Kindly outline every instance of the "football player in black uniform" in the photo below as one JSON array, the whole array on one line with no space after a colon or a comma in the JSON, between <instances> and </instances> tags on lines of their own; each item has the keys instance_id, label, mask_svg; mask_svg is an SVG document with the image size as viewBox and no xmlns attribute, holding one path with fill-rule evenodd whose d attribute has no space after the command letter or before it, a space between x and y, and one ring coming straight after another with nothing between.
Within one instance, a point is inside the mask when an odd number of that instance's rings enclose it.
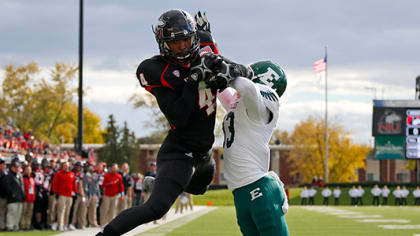
<instances>
[{"instance_id":1,"label":"football player in black uniform","mask_svg":"<svg viewBox=\"0 0 420 236\"><path fill-rule=\"evenodd\" d=\"M185 191L194 194L202 194L206 191L214 176L214 161L209 154L214 141L214 131L216 112L216 90L207 88L203 80L205 68L212 65L212 61L216 62L221 61L214 55L219 53L211 35L208 20L200 12L195 15L201 30L197 30L197 25L194 19L186 12L182 10L169 10L160 16L157 24L153 29L161 54L145 60L139 66L136 74L142 87L154 95L161 110L170 124L171 128L158 153L157 160L157 172L151 195L146 203L123 211L105 227L99 235L121 235L141 224L161 218L170 208L180 194ZM235 70L245 77L249 76L249 70L244 66L235 64Z\"/></svg>"}]
</instances>

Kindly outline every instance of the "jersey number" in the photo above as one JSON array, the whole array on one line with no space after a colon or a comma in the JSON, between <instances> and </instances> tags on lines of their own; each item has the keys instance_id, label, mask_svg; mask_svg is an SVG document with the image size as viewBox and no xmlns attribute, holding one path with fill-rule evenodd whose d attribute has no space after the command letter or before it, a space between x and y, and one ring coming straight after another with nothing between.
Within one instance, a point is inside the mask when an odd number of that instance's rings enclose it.
<instances>
[{"instance_id":1,"label":"jersey number","mask_svg":"<svg viewBox=\"0 0 420 236\"><path fill-rule=\"evenodd\" d=\"M210 89L200 89L199 92L199 105L200 109L204 108L206 105L207 107L206 111L207 115L213 114L211 113L215 112L216 107L215 104L215 96L211 91Z\"/></svg>"},{"instance_id":2,"label":"jersey number","mask_svg":"<svg viewBox=\"0 0 420 236\"><path fill-rule=\"evenodd\" d=\"M143 73L140 73L139 78L140 76L140 82L143 87L145 87L149 86L146 79L145 78Z\"/></svg>"},{"instance_id":3,"label":"jersey number","mask_svg":"<svg viewBox=\"0 0 420 236\"><path fill-rule=\"evenodd\" d=\"M230 148L234 141L235 132L234 123L234 114L233 112L229 112L226 117L225 120L224 124L222 127L224 135L224 140L223 147L226 148ZM228 127L225 127L226 126Z\"/></svg>"}]
</instances>

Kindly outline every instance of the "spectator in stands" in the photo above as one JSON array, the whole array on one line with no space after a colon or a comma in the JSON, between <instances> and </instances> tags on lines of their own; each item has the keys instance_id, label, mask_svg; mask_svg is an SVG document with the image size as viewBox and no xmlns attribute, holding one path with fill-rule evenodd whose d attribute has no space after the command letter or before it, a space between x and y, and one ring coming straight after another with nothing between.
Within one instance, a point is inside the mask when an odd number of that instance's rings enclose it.
<instances>
[{"instance_id":1,"label":"spectator in stands","mask_svg":"<svg viewBox=\"0 0 420 236\"><path fill-rule=\"evenodd\" d=\"M420 205L420 186L417 186L415 190L413 192L414 200L415 198L414 205Z\"/></svg>"},{"instance_id":2,"label":"spectator in stands","mask_svg":"<svg viewBox=\"0 0 420 236\"><path fill-rule=\"evenodd\" d=\"M372 204L373 205L377 205L377 207L380 203L379 202L379 198L382 192L380 188L379 188L377 184L376 183L372 189L371 188L371 193L373 197Z\"/></svg>"},{"instance_id":3,"label":"spectator in stands","mask_svg":"<svg viewBox=\"0 0 420 236\"><path fill-rule=\"evenodd\" d=\"M52 189L52 181L56 172L58 171L56 162L55 158L51 158L49 162L49 166L48 171L44 172L44 188L48 188L48 208L47 213L48 211L47 224L50 229L54 223L55 221L56 223L56 208L57 204L56 203L56 199L54 193Z\"/></svg>"},{"instance_id":4,"label":"spectator in stands","mask_svg":"<svg viewBox=\"0 0 420 236\"><path fill-rule=\"evenodd\" d=\"M0 231L6 229L6 217L7 201L7 197L6 186L3 186L3 182L7 174L7 167L4 159L0 156Z\"/></svg>"},{"instance_id":5,"label":"spectator in stands","mask_svg":"<svg viewBox=\"0 0 420 236\"><path fill-rule=\"evenodd\" d=\"M25 155L25 161L28 163L32 163L33 158L33 154L31 152L27 152Z\"/></svg>"},{"instance_id":6,"label":"spectator in stands","mask_svg":"<svg viewBox=\"0 0 420 236\"><path fill-rule=\"evenodd\" d=\"M104 162L98 162L96 165L96 170L95 175L99 176L98 177L99 182L98 183L100 187L100 196L98 200L97 209L97 216L98 224L101 225L103 225L100 223L101 217L100 206L102 206L103 193L103 189L102 186L104 177L107 172L106 165L106 163Z\"/></svg>"},{"instance_id":7,"label":"spectator in stands","mask_svg":"<svg viewBox=\"0 0 420 236\"><path fill-rule=\"evenodd\" d=\"M46 197L44 187L43 189L44 177L43 171L40 167L40 164L38 160L38 158L33 158L31 164L32 170L32 174L31 174L35 181L35 194L36 194L34 206L34 228L40 230L44 228L45 226L43 225L42 218L44 211L46 214L46 212L48 205L44 205L44 197Z\"/></svg>"},{"instance_id":8,"label":"spectator in stands","mask_svg":"<svg viewBox=\"0 0 420 236\"><path fill-rule=\"evenodd\" d=\"M387 205L388 197L390 193L390 191L387 186L388 185L384 185L384 186L381 192L382 196L382 205Z\"/></svg>"},{"instance_id":9,"label":"spectator in stands","mask_svg":"<svg viewBox=\"0 0 420 236\"><path fill-rule=\"evenodd\" d=\"M146 203L147 202L150 196L153 189L153 185L151 181L151 178L144 178L142 182L142 184L144 203ZM148 171L145 176L148 175L152 176L156 174L156 173L153 169L155 170L155 164L153 161L149 166L149 170L152 169L152 170L153 171ZM157 224L157 220L154 220L153 223L156 224ZM164 219L166 218L166 214L161 218Z\"/></svg>"},{"instance_id":10,"label":"spectator in stands","mask_svg":"<svg viewBox=\"0 0 420 236\"><path fill-rule=\"evenodd\" d=\"M19 224L22 212L23 204L25 196L23 182L23 178L20 173L20 169L21 165L18 159L12 160L7 176L4 179L4 183L2 184L2 188L5 188L7 195L7 199L8 203L7 207L6 222L7 230L11 231L15 231L19 230Z\"/></svg>"},{"instance_id":11,"label":"spectator in stands","mask_svg":"<svg viewBox=\"0 0 420 236\"><path fill-rule=\"evenodd\" d=\"M34 205L35 199L35 181L33 177L31 175L32 171L31 166L27 165L24 169L23 174L24 172L23 179L25 194L25 199L23 205L22 216L20 221L20 225L21 229L26 230L30 229L33 212Z\"/></svg>"},{"instance_id":12,"label":"spectator in stands","mask_svg":"<svg viewBox=\"0 0 420 236\"><path fill-rule=\"evenodd\" d=\"M351 198L351 205L357 206L357 202L358 190L357 190L355 185L354 184L350 190L349 189L349 194Z\"/></svg>"},{"instance_id":13,"label":"spectator in stands","mask_svg":"<svg viewBox=\"0 0 420 236\"><path fill-rule=\"evenodd\" d=\"M309 205L314 205L314 198L316 194L317 191L312 185L310 190L309 188Z\"/></svg>"},{"instance_id":14,"label":"spectator in stands","mask_svg":"<svg viewBox=\"0 0 420 236\"><path fill-rule=\"evenodd\" d=\"M309 197L309 189L308 191L307 186L304 186L303 189L300 194L301 201L301 205L307 205L307 201Z\"/></svg>"},{"instance_id":15,"label":"spectator in stands","mask_svg":"<svg viewBox=\"0 0 420 236\"><path fill-rule=\"evenodd\" d=\"M334 189L333 193L334 197L334 203L335 205L339 205L339 200L341 193L340 187L338 186Z\"/></svg>"},{"instance_id":16,"label":"spectator in stands","mask_svg":"<svg viewBox=\"0 0 420 236\"><path fill-rule=\"evenodd\" d=\"M85 175L83 181L83 189L84 187L85 196L87 199L87 217L89 222L89 226L92 227L98 227L97 218L96 206L100 195L99 176L95 175L93 166L89 166L88 171ZM86 218L86 212L85 210L82 214L82 218Z\"/></svg>"},{"instance_id":17,"label":"spectator in stands","mask_svg":"<svg viewBox=\"0 0 420 236\"><path fill-rule=\"evenodd\" d=\"M47 220L48 216L47 213L49 201L48 199L49 195L49 189L48 182L46 182L47 172L48 174L49 168L49 161L44 157L41 162L41 172L43 176L42 186L40 186L42 190L41 193L42 194L41 209L40 214L41 212L41 229L45 229L49 228L47 224Z\"/></svg>"},{"instance_id":18,"label":"spectator in stands","mask_svg":"<svg viewBox=\"0 0 420 236\"><path fill-rule=\"evenodd\" d=\"M357 198L356 202L357 200L356 204L360 204L362 207L363 203L363 196L365 191L364 190L361 185L358 185L357 194Z\"/></svg>"},{"instance_id":19,"label":"spectator in stands","mask_svg":"<svg viewBox=\"0 0 420 236\"><path fill-rule=\"evenodd\" d=\"M155 176L156 174L157 167L156 166L156 162L153 161L149 163L149 167L147 172L146 170L145 176Z\"/></svg>"},{"instance_id":20,"label":"spectator in stands","mask_svg":"<svg viewBox=\"0 0 420 236\"><path fill-rule=\"evenodd\" d=\"M144 176L146 177L149 176L156 177L156 163L154 162L150 162L149 165L149 167ZM144 203L145 202L148 200L151 190L152 189L147 190L144 188L143 188L145 191Z\"/></svg>"},{"instance_id":21,"label":"spectator in stands","mask_svg":"<svg viewBox=\"0 0 420 236\"><path fill-rule=\"evenodd\" d=\"M5 137L3 132L1 132L0 135L0 149L4 149L4 147L7 141Z\"/></svg>"},{"instance_id":22,"label":"spectator in stands","mask_svg":"<svg viewBox=\"0 0 420 236\"><path fill-rule=\"evenodd\" d=\"M101 215L100 220L102 228L112 219L117 215L118 200L122 201L124 198L124 188L123 181L121 176L118 172L118 164L114 163L111 167L111 172L107 173L104 177L103 183L102 185L104 193L101 207L100 212L101 210Z\"/></svg>"},{"instance_id":23,"label":"spectator in stands","mask_svg":"<svg viewBox=\"0 0 420 236\"><path fill-rule=\"evenodd\" d=\"M155 162L151 162L149 165L149 168L147 172L146 170L145 176L149 176L156 177L156 164Z\"/></svg>"},{"instance_id":24,"label":"spectator in stands","mask_svg":"<svg viewBox=\"0 0 420 236\"><path fill-rule=\"evenodd\" d=\"M402 186L401 193L401 205L407 205L407 198L409 194L409 192L406 188L406 186Z\"/></svg>"},{"instance_id":25,"label":"spectator in stands","mask_svg":"<svg viewBox=\"0 0 420 236\"><path fill-rule=\"evenodd\" d=\"M317 184L319 188L322 188L323 186L323 180L321 176L318 180L318 184Z\"/></svg>"},{"instance_id":26,"label":"spectator in stands","mask_svg":"<svg viewBox=\"0 0 420 236\"><path fill-rule=\"evenodd\" d=\"M62 170L58 171L55 175L53 181L53 190L56 195L57 201L57 215L58 227L59 231L67 230L68 225L69 221L70 209L73 201L72 197L72 193L77 191L76 186L75 176L74 172L70 171L69 163L65 160L62 164Z\"/></svg>"},{"instance_id":27,"label":"spectator in stands","mask_svg":"<svg viewBox=\"0 0 420 236\"><path fill-rule=\"evenodd\" d=\"M329 198L331 195L331 191L328 187L327 185L322 191L321 193L323 197L323 204L325 205L329 205Z\"/></svg>"},{"instance_id":28,"label":"spectator in stands","mask_svg":"<svg viewBox=\"0 0 420 236\"><path fill-rule=\"evenodd\" d=\"M128 163L123 163L121 167L121 170L120 174L122 177L124 186L124 190L125 196L123 200L119 202L118 207L118 214L122 211L128 208L132 204L133 188L133 184L134 186L133 180L130 175L129 172L129 167Z\"/></svg>"},{"instance_id":29,"label":"spectator in stands","mask_svg":"<svg viewBox=\"0 0 420 236\"><path fill-rule=\"evenodd\" d=\"M314 176L312 180L312 186L317 186L318 184L318 177L316 176Z\"/></svg>"},{"instance_id":30,"label":"spectator in stands","mask_svg":"<svg viewBox=\"0 0 420 236\"><path fill-rule=\"evenodd\" d=\"M401 190L399 184L396 189L393 192L393 194L395 198L394 205L401 205Z\"/></svg>"},{"instance_id":31,"label":"spectator in stands","mask_svg":"<svg viewBox=\"0 0 420 236\"><path fill-rule=\"evenodd\" d=\"M69 224L69 229L71 230L75 230L76 228L76 222L79 229L80 228L84 227L85 223L86 223L84 219L81 219L81 215L80 215L83 210L81 209L85 207L86 198L85 200L85 198L83 188L83 176L82 165L81 161L75 161L73 171L75 175L77 192L76 197L76 198L73 205L72 220L70 226Z\"/></svg>"},{"instance_id":32,"label":"spectator in stands","mask_svg":"<svg viewBox=\"0 0 420 236\"><path fill-rule=\"evenodd\" d=\"M134 180L135 184L134 185L134 197L133 206L135 206L139 205L143 203L142 188L142 184L143 176L141 173L137 173L136 176L136 177Z\"/></svg>"}]
</instances>

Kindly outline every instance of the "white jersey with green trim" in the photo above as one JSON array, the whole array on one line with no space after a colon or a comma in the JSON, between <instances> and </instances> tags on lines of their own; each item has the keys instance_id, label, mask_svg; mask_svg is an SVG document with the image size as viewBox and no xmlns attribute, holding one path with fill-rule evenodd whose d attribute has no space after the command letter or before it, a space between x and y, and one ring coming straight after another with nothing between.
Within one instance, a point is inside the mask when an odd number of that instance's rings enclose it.
<instances>
[{"instance_id":1,"label":"white jersey with green trim","mask_svg":"<svg viewBox=\"0 0 420 236\"><path fill-rule=\"evenodd\" d=\"M224 150L223 156L224 160L224 175L227 181L229 189L235 189L252 183L266 175L269 169L270 157L270 150L268 144L276 126L279 115L279 97L273 89L264 85L251 83L256 87L256 93L253 94L254 107L259 106L264 112L271 113L269 122L257 121L250 119L249 112L256 112L246 108L245 102L243 97L239 97L231 104L228 112L223 121L223 131L225 135L223 144Z\"/></svg>"}]
</instances>

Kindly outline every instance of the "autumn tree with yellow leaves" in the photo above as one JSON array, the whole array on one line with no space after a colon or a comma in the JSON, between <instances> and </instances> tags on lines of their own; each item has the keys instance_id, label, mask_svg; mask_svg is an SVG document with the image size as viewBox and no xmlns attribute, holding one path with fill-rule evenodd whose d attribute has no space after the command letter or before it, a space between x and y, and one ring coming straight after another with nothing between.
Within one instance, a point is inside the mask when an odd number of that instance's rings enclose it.
<instances>
[{"instance_id":1,"label":"autumn tree with yellow leaves","mask_svg":"<svg viewBox=\"0 0 420 236\"><path fill-rule=\"evenodd\" d=\"M4 69L4 76L1 80L0 101L0 122L4 125L10 125L21 130L26 131L31 130L35 136L51 143L73 143L73 139L77 136L77 115L78 109L75 103L76 88L72 83L78 69L74 66L61 63L57 63L50 71L48 78L42 77L37 63L33 62L23 66L7 65ZM100 125L100 118L95 114L85 107L83 113L83 139L85 143L103 143L102 132Z\"/></svg>"},{"instance_id":2,"label":"autumn tree with yellow leaves","mask_svg":"<svg viewBox=\"0 0 420 236\"><path fill-rule=\"evenodd\" d=\"M289 160L293 169L292 174L300 173L301 178L301 182L306 183L310 182L314 176L324 177L325 163L325 121L322 119L317 119L311 116L296 125L294 130L288 139L294 147L291 151ZM329 182L349 182L353 180L357 181L356 169L365 167L365 160L367 155L371 149L366 145L353 143L349 133L339 124L331 122L328 125L328 142L329 154L328 162Z\"/></svg>"}]
</instances>

